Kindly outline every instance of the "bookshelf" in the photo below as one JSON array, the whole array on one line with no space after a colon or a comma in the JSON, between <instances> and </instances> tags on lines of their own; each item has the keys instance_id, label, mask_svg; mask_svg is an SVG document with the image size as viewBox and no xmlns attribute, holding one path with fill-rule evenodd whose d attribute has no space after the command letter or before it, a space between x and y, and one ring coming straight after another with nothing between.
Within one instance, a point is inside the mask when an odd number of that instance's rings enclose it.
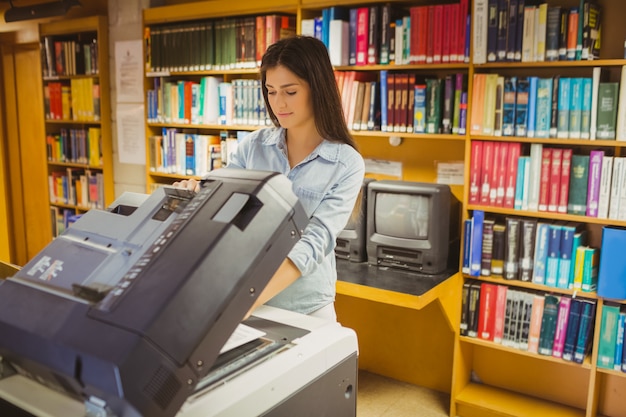
<instances>
[{"instance_id":1,"label":"bookshelf","mask_svg":"<svg viewBox=\"0 0 626 417\"><path fill-rule=\"evenodd\" d=\"M450 416L530 415L622 417L618 393L626 389L626 374L596 367L599 324L598 318L605 300L593 292L583 293L519 281L507 281L491 277L471 277L460 271L435 289L419 296L348 282L338 282L336 306L340 320L357 331L360 342L360 366L368 371L450 393ZM592 348L581 365L554 358L530 353L491 342L460 335L463 284L470 279L490 283L504 284L511 288L537 292L547 292L593 300L597 305ZM167 81L201 83L202 77L220 77L221 82L256 79L256 69L246 67L178 68L162 69L152 65L155 41L152 36L176 26L188 27L206 21L219 22L234 16L252 16L285 13L296 17L296 32L301 33L304 22L323 15L326 9L337 5L352 8L367 7L381 3L372 1L344 0L338 3L324 0L275 1L258 4L249 0L237 3L217 0L146 9L143 16L147 62L145 83L146 97L146 113L147 184L149 189L184 178L199 177L202 173L168 172L155 166L150 138L163 135L163 129L175 129L186 134L235 136L238 131L250 131L263 126L263 122L219 121L189 123L159 118L151 103L155 91ZM483 210L490 216L503 218L508 216L583 223L588 228L590 245L600 246L602 227L608 224L626 226L626 222L569 214L520 210L469 203L471 152L473 142L519 143L525 149L533 144L572 149L584 154L597 148L618 155L625 155L623 141L558 138L542 139L523 136L500 137L470 132L469 126L473 109L469 104L466 132L447 133L391 131L379 127L372 130L359 129L352 132L364 157L401 162L403 180L433 182L437 180L437 163L443 161L465 161L465 184L451 186L454 195L463 203L463 220L470 218L475 210ZM619 81L622 66L626 64L623 58L626 29L620 21L619 0L599 0L602 10L603 35L599 59L591 61L511 62L475 63L471 49L468 62L380 64L335 66L339 73L355 72L365 80L380 82L382 74L415 74L417 79L454 77L459 73L466 77L468 102L472 99L474 75L495 73L518 77L559 75L573 77L589 77L596 67L601 67L611 81ZM395 2L391 5L407 7L440 4L435 1ZM579 0L554 0L547 3L566 7L579 6ZM467 3L471 13L477 5L487 6L487 0L472 0ZM395 136L402 138L400 146L391 146L390 139ZM427 333L437 348L421 339Z\"/></svg>"},{"instance_id":2,"label":"bookshelf","mask_svg":"<svg viewBox=\"0 0 626 417\"><path fill-rule=\"evenodd\" d=\"M114 200L113 165L113 154L111 137L109 68L108 61L108 27L106 18L101 15L39 24L39 30L43 78L45 126L44 145L46 149L48 182L48 193L47 198L50 209L50 239L62 232L75 215L79 215L93 208L103 209Z\"/></svg>"},{"instance_id":3,"label":"bookshelf","mask_svg":"<svg viewBox=\"0 0 626 417\"><path fill-rule=\"evenodd\" d=\"M606 300L593 290L589 292L567 288L557 288L531 281L509 280L496 276L484 276L481 271L478 276L463 273L463 284L475 279L479 284L488 283L507 286L507 291L512 289L538 294L549 294L591 301L596 304L590 351L580 364L547 355L528 352L522 349L462 334L460 330L455 337L454 369L452 381L450 415L469 416L525 416L530 415L615 417L624 415L618 392L626 389L626 373L597 367L599 336L602 331L601 317L603 308L610 301L623 305L625 300ZM603 150L606 155L624 156L624 142L613 140L554 137L539 138L526 135L500 136L485 135L471 129L467 138L464 213L470 219L476 211L483 211L486 217L501 221L506 218L535 219L541 222L573 222L582 224L588 235L588 245L601 250L603 225L626 226L626 222L617 219L533 209L500 206L489 200L473 200L472 195L472 144L478 142L500 144L520 143L523 155L528 155L532 145L544 148L573 149L573 154L588 155L593 151ZM505 77L574 78L592 77L595 68L601 69L603 80L607 82L619 82L624 62L624 41L626 34L623 24L616 18L621 6L620 1L600 0L602 32L602 46L597 60L534 62L472 62L470 74L496 74ZM548 1L548 6L560 6L567 9L579 6L582 2L576 1ZM470 116L479 109L470 103ZM476 0L474 4L487 6L489 2ZM477 88L477 83L472 82L472 88Z\"/></svg>"}]
</instances>

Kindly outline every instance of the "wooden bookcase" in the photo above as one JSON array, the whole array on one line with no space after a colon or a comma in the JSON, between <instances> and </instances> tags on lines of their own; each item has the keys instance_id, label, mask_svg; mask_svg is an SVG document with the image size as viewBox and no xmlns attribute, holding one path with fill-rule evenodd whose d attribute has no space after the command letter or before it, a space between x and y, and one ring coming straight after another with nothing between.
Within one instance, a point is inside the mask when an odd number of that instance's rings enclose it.
<instances>
[{"instance_id":1,"label":"wooden bookcase","mask_svg":"<svg viewBox=\"0 0 626 417\"><path fill-rule=\"evenodd\" d=\"M44 94L45 136L42 141L46 149L49 193L46 197L50 207L51 238L61 232L62 219L72 214L81 214L92 208L103 209L114 200L113 167L113 153L111 136L108 31L107 18L100 16L82 18L43 23L39 27Z\"/></svg>"},{"instance_id":2,"label":"wooden bookcase","mask_svg":"<svg viewBox=\"0 0 626 417\"><path fill-rule=\"evenodd\" d=\"M469 277L460 272L423 294L410 294L342 281L338 281L336 306L340 322L358 331L360 347L360 367L369 371L441 391L450 393L450 416L531 415L594 416L618 417L626 415L620 406L620 392L626 389L626 374L600 369L595 366L599 321L595 323L595 338L591 354L581 366L459 335L463 284ZM622 142L554 139L544 140L515 137L498 138L469 134L470 106L467 133L459 135L352 131L365 158L396 161L402 163L403 180L433 182L437 180L437 162L465 161L465 184L451 187L454 195L462 202L462 220L471 217L473 210L481 209L488 213L503 216L511 215L582 222L589 226L592 244L599 246L602 225L625 222L604 221L585 217L510 210L468 204L470 153L472 140L492 140L529 143L549 143L556 146L573 146L587 151L599 147L624 156ZM540 63L507 63L479 64L469 63L410 65L376 65L336 67L338 71L370 72L376 79L381 71L413 73L424 76L464 73L468 80L468 98L472 93L473 74L495 72L522 76L548 74L590 75L594 66L606 67L613 80L619 80L619 70L626 62L623 58L626 28L620 20L620 0L599 0L603 10L602 19L603 31L601 60L591 61ZM298 34L302 20L322 15L322 10L332 6L356 6L381 4L375 1L343 0L339 2L324 0L276 0L268 2L214 0L173 5L143 10L144 34L165 25L217 20L230 17L287 13L295 16ZM260 126L232 124L187 124L149 120L146 113L147 182L148 190L189 176L151 170L150 137L161 135L164 128L174 128L192 133L218 135L222 132L251 131ZM203 76L220 76L226 81L257 78L257 69L222 69L175 71L154 71L147 62L145 85L146 96L153 89L157 79L190 80L198 82ZM496 280L513 288L524 287L539 291L549 291L546 287L512 281ZM442 2L417 0L412 2L391 2L402 6L438 4ZM578 0L554 0L547 3L571 7L578 6ZM598 301L597 318L603 302L593 293L584 296ZM402 142L398 147L390 144L391 136L401 136ZM152 46L146 37L146 58ZM478 277L481 281L497 281L492 278ZM474 0L469 0L469 12L473 10ZM146 99L146 112L151 107Z\"/></svg>"}]
</instances>

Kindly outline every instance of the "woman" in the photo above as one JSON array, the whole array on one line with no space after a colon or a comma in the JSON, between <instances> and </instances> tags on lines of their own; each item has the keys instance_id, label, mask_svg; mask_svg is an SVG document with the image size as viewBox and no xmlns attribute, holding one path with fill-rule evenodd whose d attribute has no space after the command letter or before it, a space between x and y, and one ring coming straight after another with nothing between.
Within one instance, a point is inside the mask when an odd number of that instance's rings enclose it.
<instances>
[{"instance_id":1,"label":"woman","mask_svg":"<svg viewBox=\"0 0 626 417\"><path fill-rule=\"evenodd\" d=\"M364 163L349 132L343 115L340 96L326 48L322 42L312 37L298 36L281 40L270 46L263 57L260 69L263 95L268 112L274 126L252 132L240 142L235 153L229 156L228 167L273 171L282 173L292 181L293 189L310 217L310 222L301 238L287 256L252 308L265 303L276 307L336 320L334 306L336 275L334 249L336 236L346 225L360 190L364 175ZM176 184L194 190L197 182L190 179Z\"/></svg>"}]
</instances>

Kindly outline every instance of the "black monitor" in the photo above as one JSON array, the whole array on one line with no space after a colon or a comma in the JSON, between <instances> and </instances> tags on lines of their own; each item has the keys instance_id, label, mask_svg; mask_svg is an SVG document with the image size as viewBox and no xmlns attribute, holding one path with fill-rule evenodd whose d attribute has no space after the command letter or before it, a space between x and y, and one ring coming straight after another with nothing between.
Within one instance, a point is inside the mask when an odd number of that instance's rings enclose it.
<instances>
[{"instance_id":1,"label":"black monitor","mask_svg":"<svg viewBox=\"0 0 626 417\"><path fill-rule=\"evenodd\" d=\"M459 221L459 203L450 190L449 185L417 182L384 180L371 183L368 187L367 230L367 243L368 263L375 265L399 268L430 274L437 274L443 272L458 261Z\"/></svg>"},{"instance_id":2,"label":"black monitor","mask_svg":"<svg viewBox=\"0 0 626 417\"><path fill-rule=\"evenodd\" d=\"M221 349L300 236L309 219L297 199L287 178L279 174L259 171L224 169L212 173L197 194L173 187L161 188L149 195L125 193L115 202L110 210L91 210L53 241L13 276L0 284L0 355L20 373L78 400L97 398L119 417L159 417L174 416L202 378L209 373Z\"/></svg>"},{"instance_id":3,"label":"black monitor","mask_svg":"<svg viewBox=\"0 0 626 417\"><path fill-rule=\"evenodd\" d=\"M364 178L363 184L359 196L359 200L356 204L347 225L338 235L336 241L335 253L337 258L344 259L354 262L363 262L367 260L366 239L367 194L368 184L375 180L371 178Z\"/></svg>"}]
</instances>

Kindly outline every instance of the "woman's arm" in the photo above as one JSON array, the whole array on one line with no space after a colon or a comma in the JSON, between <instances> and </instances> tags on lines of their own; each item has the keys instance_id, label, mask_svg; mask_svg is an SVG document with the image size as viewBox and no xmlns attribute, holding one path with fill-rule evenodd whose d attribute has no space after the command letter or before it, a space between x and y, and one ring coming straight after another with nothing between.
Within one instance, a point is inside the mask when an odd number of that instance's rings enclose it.
<instances>
[{"instance_id":1,"label":"woman's arm","mask_svg":"<svg viewBox=\"0 0 626 417\"><path fill-rule=\"evenodd\" d=\"M289 286L299 278L301 274L299 270L289 258L286 258L281 264L255 302L249 311L246 317L250 315L258 306L262 305Z\"/></svg>"}]
</instances>

